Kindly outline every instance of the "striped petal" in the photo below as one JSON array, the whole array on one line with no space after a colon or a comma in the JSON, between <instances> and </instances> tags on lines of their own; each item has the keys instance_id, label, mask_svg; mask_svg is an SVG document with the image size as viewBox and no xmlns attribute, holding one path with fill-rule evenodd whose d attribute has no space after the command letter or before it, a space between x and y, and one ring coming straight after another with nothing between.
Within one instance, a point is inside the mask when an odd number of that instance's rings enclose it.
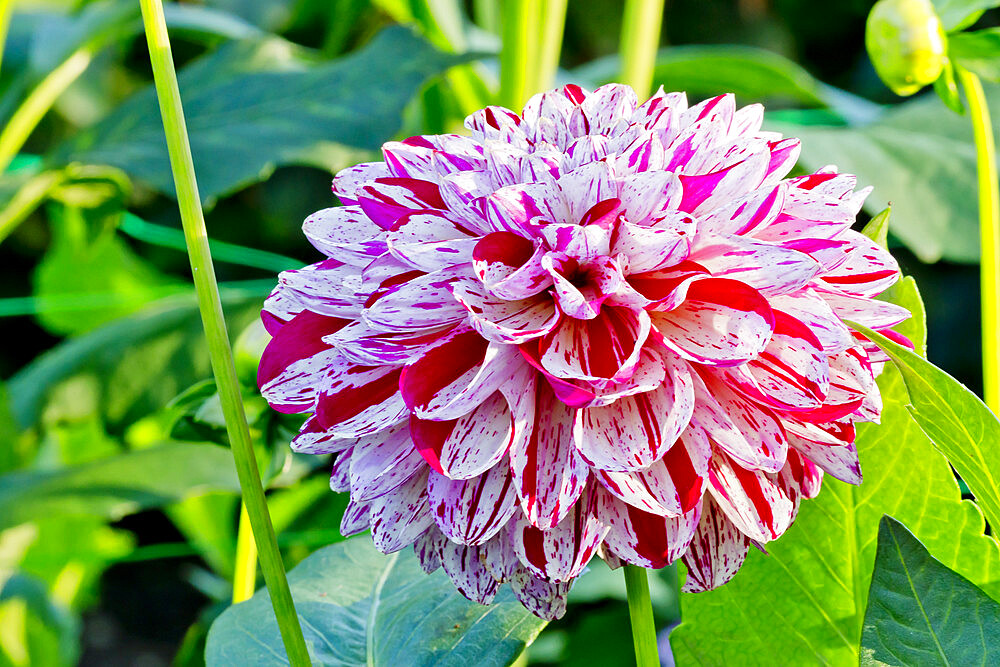
<instances>
[{"instance_id":1,"label":"striped petal","mask_svg":"<svg viewBox=\"0 0 1000 667\"><path fill-rule=\"evenodd\" d=\"M409 425L409 431L419 455L435 470L453 479L467 479L479 475L497 464L510 447L514 437L512 417L505 400L499 393L495 393L470 413L454 420L439 421L423 420L411 414Z\"/></svg>"},{"instance_id":2,"label":"striped petal","mask_svg":"<svg viewBox=\"0 0 1000 667\"><path fill-rule=\"evenodd\" d=\"M494 466L478 477L462 480L453 480L443 475L431 472L428 485L428 500L431 513L440 530L452 541L467 545L482 545L497 534L507 523L518 508L518 501L508 465Z\"/></svg>"},{"instance_id":3,"label":"striped petal","mask_svg":"<svg viewBox=\"0 0 1000 667\"><path fill-rule=\"evenodd\" d=\"M621 501L609 493L602 491L599 495L598 516L602 524L609 527L603 541L618 556L629 563L643 567L657 569L664 567L680 558L687 550L699 521L700 504L686 514L675 516L663 516L645 512Z\"/></svg>"},{"instance_id":4,"label":"striped petal","mask_svg":"<svg viewBox=\"0 0 1000 667\"><path fill-rule=\"evenodd\" d=\"M750 544L749 540L726 515L710 497L706 496L703 505L700 520L688 550L683 559L687 572L687 578L682 590L686 592L704 592L718 588L733 578L745 560Z\"/></svg>"},{"instance_id":5,"label":"striped petal","mask_svg":"<svg viewBox=\"0 0 1000 667\"><path fill-rule=\"evenodd\" d=\"M427 483L429 470L412 477L405 485L372 500L369 506L370 526L375 547L381 552L387 554L396 552L410 545L435 523L428 506Z\"/></svg>"},{"instance_id":6,"label":"striped petal","mask_svg":"<svg viewBox=\"0 0 1000 667\"><path fill-rule=\"evenodd\" d=\"M351 499L356 502L366 502L395 489L406 482L426 466L423 458L414 446L405 423L384 432L366 438L355 444L350 465L350 487Z\"/></svg>"},{"instance_id":7,"label":"striped petal","mask_svg":"<svg viewBox=\"0 0 1000 667\"><path fill-rule=\"evenodd\" d=\"M710 461L708 490L716 502L729 519L742 532L751 539L761 543L765 543L777 538L789 527L794 515L794 504L785 494L773 476L759 471L746 470L721 452L717 452Z\"/></svg>"}]
</instances>

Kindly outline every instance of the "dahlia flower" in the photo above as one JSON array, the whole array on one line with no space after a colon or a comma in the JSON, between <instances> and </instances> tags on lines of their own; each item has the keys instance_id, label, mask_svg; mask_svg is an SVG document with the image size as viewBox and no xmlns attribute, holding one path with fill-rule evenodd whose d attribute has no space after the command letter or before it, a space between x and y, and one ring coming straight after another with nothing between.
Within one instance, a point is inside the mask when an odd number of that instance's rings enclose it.
<instances>
[{"instance_id":1,"label":"dahlia flower","mask_svg":"<svg viewBox=\"0 0 1000 667\"><path fill-rule=\"evenodd\" d=\"M568 589L594 556L654 569L683 558L690 592L711 589L733 578L751 545L763 545L789 528L801 500L818 494L823 472L850 483L861 482L853 424L878 419L881 405L875 377L886 358L841 322L846 318L883 332L908 317L907 310L874 298L900 275L889 253L851 228L868 190L855 191L856 178L828 168L807 176L785 178L797 160L799 142L761 129L762 106L737 107L729 94L689 107L684 94L659 92L642 105L628 86L608 85L591 92L572 85L533 97L520 113L488 106L465 120L470 135L419 136L383 145L383 159L341 171L332 185L343 206L321 210L304 221L304 234L328 259L283 275L264 307L263 320L273 337L260 363L259 381L264 397L280 412L311 414L291 446L298 452L335 454L330 486L351 495L340 529L346 536L370 529L376 547L387 554L412 546L428 573L441 566L464 596L488 604L505 581L528 610L548 619L562 614Z\"/></svg>"}]
</instances>

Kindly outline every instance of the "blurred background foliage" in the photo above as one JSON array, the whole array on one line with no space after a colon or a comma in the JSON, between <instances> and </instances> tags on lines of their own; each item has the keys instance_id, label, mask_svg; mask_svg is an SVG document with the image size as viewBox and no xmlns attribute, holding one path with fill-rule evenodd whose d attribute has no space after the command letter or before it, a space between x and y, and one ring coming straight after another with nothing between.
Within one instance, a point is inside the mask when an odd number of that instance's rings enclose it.
<instances>
[{"instance_id":1,"label":"blurred background foliage","mask_svg":"<svg viewBox=\"0 0 1000 667\"><path fill-rule=\"evenodd\" d=\"M6 25L0 72L0 319L5 342L0 365L0 665L202 665L206 629L231 598L238 490L196 311L138 8L131 0L0 0L0 35ZM460 131L463 116L493 100L497 86L498 8L490 0L205 0L167 5L197 171L254 435L276 529L289 566L334 540L345 499L329 492L323 457L294 457L286 446L298 423L266 409L253 384L262 331L252 323L278 271L316 260L299 227L306 214L331 205L330 174L374 155L385 140L414 134ZM864 26L871 0L667 0L655 83L698 99L724 92L768 105L768 126L803 139L802 169L834 163L875 187L867 213L893 205L891 244L906 273L917 278L927 305L930 359L975 389L979 386L977 246L973 147L967 122L927 94L904 103L881 84L864 52ZM632 664L623 582L598 561L573 590L569 614L547 630L528 652L532 664ZM622 1L570 1L558 80L593 86L615 79ZM679 619L676 573L668 568L652 584L661 627ZM988 11L976 27L1000 24L1000 15ZM1000 90L990 89L994 108L1000 108Z\"/></svg>"}]
</instances>

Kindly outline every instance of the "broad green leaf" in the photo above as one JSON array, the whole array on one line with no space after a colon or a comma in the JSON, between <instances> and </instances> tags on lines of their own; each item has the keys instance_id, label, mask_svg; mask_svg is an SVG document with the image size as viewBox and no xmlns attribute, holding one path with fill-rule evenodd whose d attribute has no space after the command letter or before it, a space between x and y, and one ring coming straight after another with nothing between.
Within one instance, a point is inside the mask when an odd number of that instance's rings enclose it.
<instances>
[{"instance_id":1,"label":"broad green leaf","mask_svg":"<svg viewBox=\"0 0 1000 667\"><path fill-rule=\"evenodd\" d=\"M235 491L239 489L231 452L227 448L201 443L168 443L157 447L123 454L89 463L51 471L37 470L9 473L0 477L0 530L52 515L76 515L99 516L114 520L143 509L165 505L195 494L220 490Z\"/></svg>"},{"instance_id":2,"label":"broad green leaf","mask_svg":"<svg viewBox=\"0 0 1000 667\"><path fill-rule=\"evenodd\" d=\"M827 476L818 498L803 501L796 521L783 537L766 545L768 556L753 548L740 572L727 585L708 593L682 595L682 623L670 637L678 664L739 665L750 659L766 662L779 655L783 664L857 665L866 595L874 565L878 522L885 513L906 522L920 539L948 566L994 594L1000 594L1000 549L994 540L984 535L985 521L977 505L961 499L961 492L947 460L933 446L907 413L905 388L898 372L889 365L878 380L885 404L881 425L859 424L857 442L865 482L856 488ZM907 333L916 341L923 341L923 331Z\"/></svg>"},{"instance_id":3,"label":"broad green leaf","mask_svg":"<svg viewBox=\"0 0 1000 667\"><path fill-rule=\"evenodd\" d=\"M949 56L960 65L991 81L1000 81L1000 28L991 28L973 32L957 33L949 37Z\"/></svg>"},{"instance_id":4,"label":"broad green leaf","mask_svg":"<svg viewBox=\"0 0 1000 667\"><path fill-rule=\"evenodd\" d=\"M277 164L312 163L307 152L331 143L362 150L376 150L399 129L402 110L426 79L463 60L460 56L442 54L404 28L387 28L365 48L337 61L317 65L315 56L279 39L229 43L181 70L179 80L201 195L208 201L265 177ZM128 100L97 125L77 134L55 150L49 160L55 164L76 161L114 165L165 193L173 194L173 183L154 91L152 85Z\"/></svg>"},{"instance_id":5,"label":"broad green leaf","mask_svg":"<svg viewBox=\"0 0 1000 667\"><path fill-rule=\"evenodd\" d=\"M991 526L1000 526L1000 457L996 448L1000 442L1000 421L975 394L949 375L912 351L865 327L852 325L859 331L881 347L890 357L904 380L909 396L908 410L917 424L943 454L967 484Z\"/></svg>"},{"instance_id":6,"label":"broad green leaf","mask_svg":"<svg viewBox=\"0 0 1000 667\"><path fill-rule=\"evenodd\" d=\"M192 294L163 300L132 316L110 323L81 336L65 341L37 358L7 381L11 411L19 426L26 429L36 423L59 386L77 376L89 376L98 379L100 411L109 428L130 423L162 407L183 390L197 381L210 377L211 371L201 323L195 299ZM231 331L238 331L259 314L260 300L273 284L269 282L260 290L223 290L222 297Z\"/></svg>"},{"instance_id":7,"label":"broad green leaf","mask_svg":"<svg viewBox=\"0 0 1000 667\"><path fill-rule=\"evenodd\" d=\"M945 30L950 32L961 30L969 26L977 20L985 10L995 7L1000 5L999 0L932 0L933 4Z\"/></svg>"},{"instance_id":8,"label":"broad green leaf","mask_svg":"<svg viewBox=\"0 0 1000 667\"><path fill-rule=\"evenodd\" d=\"M910 339L914 344L916 352L922 357L926 357L926 333L927 329L926 314L915 280L912 276L905 276L882 293L878 298L907 308L911 313L911 318L896 326L894 330Z\"/></svg>"},{"instance_id":9,"label":"broad green leaf","mask_svg":"<svg viewBox=\"0 0 1000 667\"><path fill-rule=\"evenodd\" d=\"M694 98L712 96L728 92L736 93L743 103L763 101L789 103L812 106L828 106L827 88L796 63L768 50L741 46L680 46L663 49L657 54L654 83L670 90L685 91ZM574 76L597 85L615 81L620 71L618 56L611 56L595 60L574 70Z\"/></svg>"},{"instance_id":10,"label":"broad green leaf","mask_svg":"<svg viewBox=\"0 0 1000 667\"><path fill-rule=\"evenodd\" d=\"M367 665L371 667L404 665L483 666L510 665L546 624L525 610L505 586L491 606L481 606L461 596L441 569L430 575L424 574L410 548L389 556L378 553L367 536L361 536L319 550L289 572L288 579L314 665ZM205 660L210 667L229 665L288 665L267 593L261 590L250 601L228 608L210 629Z\"/></svg>"},{"instance_id":11,"label":"broad green leaf","mask_svg":"<svg viewBox=\"0 0 1000 667\"><path fill-rule=\"evenodd\" d=\"M892 107L873 123L855 127L808 126L768 121L765 127L802 140L801 167L810 171L833 163L842 171L857 175L861 186L873 185L874 190L864 205L872 216L892 204L892 232L924 262L943 260L975 263L979 258L975 152L968 117L954 114L933 95L924 97ZM987 96L991 108L1000 108L1000 88L988 85Z\"/></svg>"},{"instance_id":12,"label":"broad green leaf","mask_svg":"<svg viewBox=\"0 0 1000 667\"><path fill-rule=\"evenodd\" d=\"M861 646L861 665L890 665L902 667L910 665L992 665L1000 663L1000 604L967 579L954 572L940 562L898 521L886 515L880 522L876 563L870 589Z\"/></svg>"}]
</instances>

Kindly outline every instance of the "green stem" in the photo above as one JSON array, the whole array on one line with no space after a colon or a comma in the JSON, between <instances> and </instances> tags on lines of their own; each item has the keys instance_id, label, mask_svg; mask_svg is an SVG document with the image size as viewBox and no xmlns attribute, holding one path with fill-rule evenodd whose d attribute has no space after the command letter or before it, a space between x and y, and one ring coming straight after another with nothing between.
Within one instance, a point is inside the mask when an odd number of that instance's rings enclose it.
<instances>
[{"instance_id":1,"label":"green stem","mask_svg":"<svg viewBox=\"0 0 1000 667\"><path fill-rule=\"evenodd\" d=\"M520 110L529 95L533 93L534 77L531 73L536 64L535 46L538 33L537 26L539 19L540 0L505 0L503 4L501 32L502 44L500 59L500 104L516 111Z\"/></svg>"},{"instance_id":2,"label":"green stem","mask_svg":"<svg viewBox=\"0 0 1000 667\"><path fill-rule=\"evenodd\" d=\"M980 262L984 401L995 414L1000 414L1000 197L996 161L996 150L990 115L981 83L976 75L959 67L957 73L968 100L976 149L979 199L981 254Z\"/></svg>"},{"instance_id":3,"label":"green stem","mask_svg":"<svg viewBox=\"0 0 1000 667\"><path fill-rule=\"evenodd\" d=\"M259 553L261 567L288 657L292 666L309 665L310 660L285 574L284 568L267 507L244 410L207 236L170 45L160 0L140 0L157 96L159 101L178 202L208 347L245 504Z\"/></svg>"},{"instance_id":4,"label":"green stem","mask_svg":"<svg viewBox=\"0 0 1000 667\"><path fill-rule=\"evenodd\" d=\"M241 504L235 559L235 568L233 582L233 593L232 602L236 604L252 597L256 587L257 557L258 553L253 538L253 534L245 504Z\"/></svg>"},{"instance_id":5,"label":"green stem","mask_svg":"<svg viewBox=\"0 0 1000 667\"><path fill-rule=\"evenodd\" d=\"M2 65L2 59L10 21L13 9L13 0L0 0L0 65Z\"/></svg>"},{"instance_id":6,"label":"green stem","mask_svg":"<svg viewBox=\"0 0 1000 667\"><path fill-rule=\"evenodd\" d=\"M567 0L542 0L541 17L542 23L541 36L534 91L544 91L553 87L558 69L566 18Z\"/></svg>"},{"instance_id":7,"label":"green stem","mask_svg":"<svg viewBox=\"0 0 1000 667\"><path fill-rule=\"evenodd\" d=\"M91 62L93 55L90 49L84 48L74 53L45 77L32 91L22 104L16 110L0 134L0 172L6 169L25 143L35 128L63 92L84 72Z\"/></svg>"},{"instance_id":8,"label":"green stem","mask_svg":"<svg viewBox=\"0 0 1000 667\"><path fill-rule=\"evenodd\" d=\"M659 667L660 663L659 659L656 633L646 570L641 567L627 564L623 567L626 586L629 611L631 622L637 667Z\"/></svg>"},{"instance_id":9,"label":"green stem","mask_svg":"<svg viewBox=\"0 0 1000 667\"><path fill-rule=\"evenodd\" d=\"M651 93L656 56L659 46L664 4L664 0L626 0L619 51L621 58L621 82L631 86L642 101Z\"/></svg>"}]
</instances>

